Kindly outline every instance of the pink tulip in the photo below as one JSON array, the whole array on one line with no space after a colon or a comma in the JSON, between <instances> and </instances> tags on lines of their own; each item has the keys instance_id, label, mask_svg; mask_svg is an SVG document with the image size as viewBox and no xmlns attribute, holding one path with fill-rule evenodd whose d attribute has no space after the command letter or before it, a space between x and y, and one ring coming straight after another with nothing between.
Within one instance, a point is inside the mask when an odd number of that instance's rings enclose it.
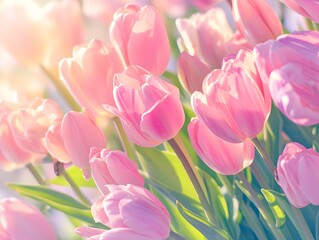
<instances>
[{"instance_id":1,"label":"pink tulip","mask_svg":"<svg viewBox=\"0 0 319 240\"><path fill-rule=\"evenodd\" d=\"M301 15L312 20L316 22L319 22L319 18L318 14L319 10L319 2L316 0L282 0L282 2L283 2L290 8Z\"/></svg>"},{"instance_id":2,"label":"pink tulip","mask_svg":"<svg viewBox=\"0 0 319 240\"><path fill-rule=\"evenodd\" d=\"M25 239L40 240L46 239L47 240L56 240L57 238L52 226L46 218L37 208L18 199L14 198L7 198L0 201L0 236L1 240L21 240ZM6 236L3 238L2 236Z\"/></svg>"},{"instance_id":3,"label":"pink tulip","mask_svg":"<svg viewBox=\"0 0 319 240\"><path fill-rule=\"evenodd\" d=\"M212 9L203 14L197 13L193 15L189 19L185 18L181 18L176 20L176 26L181 36L181 45L184 46L181 50L186 51L191 55L197 57L208 66L212 69L221 67L223 58L227 55L225 44L233 35L233 33L227 21L224 11L221 9L216 8L212 8Z\"/></svg>"},{"instance_id":4,"label":"pink tulip","mask_svg":"<svg viewBox=\"0 0 319 240\"><path fill-rule=\"evenodd\" d=\"M217 69L211 72L205 79L203 85L203 93L197 92L193 93L191 100L193 108L198 116L208 127L215 135L227 141L234 143L244 142L248 138L254 138L259 134L267 120L271 107L271 98L267 88L263 85L253 61L253 57L251 52L247 50L240 50L235 59L228 56L228 60L224 63L222 69Z\"/></svg>"},{"instance_id":5,"label":"pink tulip","mask_svg":"<svg viewBox=\"0 0 319 240\"><path fill-rule=\"evenodd\" d=\"M52 99L47 99L35 98L32 102L29 107L20 109L12 114L11 120L10 124L13 135L16 141L19 145L23 149L37 153L43 154L47 154L47 150L45 144L45 134L49 127L53 121L62 117L62 112L59 106Z\"/></svg>"},{"instance_id":6,"label":"pink tulip","mask_svg":"<svg viewBox=\"0 0 319 240\"><path fill-rule=\"evenodd\" d=\"M0 32L5 34L0 34L0 43L11 55L21 62L27 65L36 65L42 62L43 59L47 52L47 49L49 45L49 24L47 20L39 7L34 1L7 1L0 10Z\"/></svg>"},{"instance_id":7,"label":"pink tulip","mask_svg":"<svg viewBox=\"0 0 319 240\"><path fill-rule=\"evenodd\" d=\"M202 83L207 74L210 72L210 69L202 62L196 57L190 55L186 52L184 52L179 56L178 61L178 77L182 85L188 92L192 93L196 91L201 91L202 89Z\"/></svg>"},{"instance_id":8,"label":"pink tulip","mask_svg":"<svg viewBox=\"0 0 319 240\"><path fill-rule=\"evenodd\" d=\"M85 178L88 176L87 171L89 167L89 155L91 147L95 147L102 148L106 146L106 141L103 133L101 129L89 118L88 114L81 112L77 112L69 111L64 117L61 126L61 135L63 140L64 146L73 164L77 166L83 170Z\"/></svg>"},{"instance_id":9,"label":"pink tulip","mask_svg":"<svg viewBox=\"0 0 319 240\"><path fill-rule=\"evenodd\" d=\"M128 157L124 152L118 151L112 151L105 149L91 148L90 155L90 159L91 173L95 182L99 189L102 194L107 195L108 188L105 186L108 184L118 184L123 185L132 184L143 187L144 185L144 180L140 174L139 174L137 165L131 160Z\"/></svg>"},{"instance_id":10,"label":"pink tulip","mask_svg":"<svg viewBox=\"0 0 319 240\"><path fill-rule=\"evenodd\" d=\"M263 44L257 45L254 51L257 66L263 81L269 85L270 92L276 106L294 123L307 126L319 123L319 102L318 98L319 80L318 74L319 70L319 58L318 54L319 50L319 32L295 32L297 33L282 36L275 40L269 41Z\"/></svg>"},{"instance_id":11,"label":"pink tulip","mask_svg":"<svg viewBox=\"0 0 319 240\"><path fill-rule=\"evenodd\" d=\"M277 165L277 181L283 190L289 201L295 206L299 208L304 207L309 204L319 205L319 192L313 188L319 184L318 168L319 170L319 154L313 149L307 149L303 146L298 143L293 142L286 145L282 155L279 157Z\"/></svg>"},{"instance_id":12,"label":"pink tulip","mask_svg":"<svg viewBox=\"0 0 319 240\"><path fill-rule=\"evenodd\" d=\"M191 0L191 4L195 6L198 9L202 11L208 11L210 9L216 4L220 2L220 0Z\"/></svg>"},{"instance_id":13,"label":"pink tulip","mask_svg":"<svg viewBox=\"0 0 319 240\"><path fill-rule=\"evenodd\" d=\"M248 49L252 50L253 49L253 45L248 42L241 34L238 30L234 35L226 44L226 48L228 53L237 54L240 49Z\"/></svg>"},{"instance_id":14,"label":"pink tulip","mask_svg":"<svg viewBox=\"0 0 319 240\"><path fill-rule=\"evenodd\" d=\"M254 158L254 146L249 139L241 143L232 143L225 141L213 134L203 122L197 118L193 118L188 127L188 133L192 144L194 148L197 153L201 158L209 167L215 171L224 175L235 175L251 164Z\"/></svg>"},{"instance_id":15,"label":"pink tulip","mask_svg":"<svg viewBox=\"0 0 319 240\"><path fill-rule=\"evenodd\" d=\"M163 240L167 238L170 232L170 216L162 203L148 190L138 186L130 185L125 186L121 185L107 185L109 194L98 200L92 207L92 213L96 222L99 222L113 229L108 234L107 232L103 233L99 230L85 227L81 227L78 231L81 235L88 237L92 236L96 237L95 239L103 239L97 237L108 236L104 239L142 239L149 240L154 239Z\"/></svg>"},{"instance_id":16,"label":"pink tulip","mask_svg":"<svg viewBox=\"0 0 319 240\"><path fill-rule=\"evenodd\" d=\"M113 75L123 71L124 67L114 48L106 45L100 40L93 39L87 46L80 46L74 49L73 58L65 58L60 63L60 77L72 94L77 100L81 106L85 107L88 111L92 112L95 116L105 116L105 110L103 109L102 104L115 105L112 93L113 89Z\"/></svg>"},{"instance_id":17,"label":"pink tulip","mask_svg":"<svg viewBox=\"0 0 319 240\"><path fill-rule=\"evenodd\" d=\"M236 22L237 28L241 33L251 44L255 45L259 43L264 42L269 39L273 39L282 34L282 26L280 20L276 14L268 4L266 0L233 0L233 16Z\"/></svg>"},{"instance_id":18,"label":"pink tulip","mask_svg":"<svg viewBox=\"0 0 319 240\"><path fill-rule=\"evenodd\" d=\"M141 8L135 5L127 5L123 8L121 8L114 14L110 29L110 36L112 43L121 54L126 65L138 65L146 69L153 74L157 76L161 75L164 72L169 60L170 54L170 49L168 37L162 17L152 6L145 6Z\"/></svg>"},{"instance_id":19,"label":"pink tulip","mask_svg":"<svg viewBox=\"0 0 319 240\"><path fill-rule=\"evenodd\" d=\"M130 140L136 144L145 147L154 147L174 137L179 131L183 125L184 121L184 112L179 97L179 92L176 87L152 75L145 70L137 66L130 66L122 73L114 75L114 88L113 93L117 109L110 106L105 106L108 111L110 111L120 117L125 131Z\"/></svg>"},{"instance_id":20,"label":"pink tulip","mask_svg":"<svg viewBox=\"0 0 319 240\"><path fill-rule=\"evenodd\" d=\"M81 7L78 0L63 0L61 1L55 1L51 2L44 7L43 12L49 23L49 29L50 33L49 46L47 54L43 64L47 66L48 69L52 69L56 72L58 69L58 62L64 57L71 56L73 47L77 45L82 43L84 38L84 30L82 18L83 18L82 14Z\"/></svg>"}]
</instances>

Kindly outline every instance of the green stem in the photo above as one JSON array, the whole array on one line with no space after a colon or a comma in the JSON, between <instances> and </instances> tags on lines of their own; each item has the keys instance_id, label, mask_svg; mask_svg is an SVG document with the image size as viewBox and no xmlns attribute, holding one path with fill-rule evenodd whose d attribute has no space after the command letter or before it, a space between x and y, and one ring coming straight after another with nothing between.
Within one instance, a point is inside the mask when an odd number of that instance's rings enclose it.
<instances>
[{"instance_id":1,"label":"green stem","mask_svg":"<svg viewBox=\"0 0 319 240\"><path fill-rule=\"evenodd\" d=\"M260 200L252 187L248 182L243 172L241 172L237 175L244 185L246 189L247 189L251 196L252 201L259 211L267 223L269 227L273 233L277 240L278 239L285 239L285 238L280 230L277 229L274 224L272 219L264 205Z\"/></svg>"},{"instance_id":2,"label":"green stem","mask_svg":"<svg viewBox=\"0 0 319 240\"><path fill-rule=\"evenodd\" d=\"M194 164L193 166L192 160L183 143L180 137L177 135L172 139L168 140L168 142L174 150L177 155L179 158L192 183L201 203L204 210L207 218L210 223L214 222L214 218L212 212L211 213L211 208L203 191L204 187L203 182L202 184L201 179L196 170Z\"/></svg>"},{"instance_id":3,"label":"green stem","mask_svg":"<svg viewBox=\"0 0 319 240\"><path fill-rule=\"evenodd\" d=\"M48 185L47 183L42 177L36 168L32 163L27 164L26 166L29 170L36 180L40 185Z\"/></svg>"},{"instance_id":4,"label":"green stem","mask_svg":"<svg viewBox=\"0 0 319 240\"><path fill-rule=\"evenodd\" d=\"M250 167L253 174L256 178L261 187L268 188L269 188L269 185L267 180L264 176L258 169L255 163L252 163Z\"/></svg>"},{"instance_id":5,"label":"green stem","mask_svg":"<svg viewBox=\"0 0 319 240\"><path fill-rule=\"evenodd\" d=\"M310 19L306 18L306 22L307 24L308 30L314 31L315 29L313 23Z\"/></svg>"},{"instance_id":6,"label":"green stem","mask_svg":"<svg viewBox=\"0 0 319 240\"><path fill-rule=\"evenodd\" d=\"M222 183L226 188L233 198L235 195L234 189L232 185L226 176L217 173L217 176Z\"/></svg>"},{"instance_id":7,"label":"green stem","mask_svg":"<svg viewBox=\"0 0 319 240\"><path fill-rule=\"evenodd\" d=\"M78 198L80 200L86 205L90 206L92 205L91 203L81 191L79 187L77 185L73 180L70 175L66 172L64 168L63 163L59 162L55 163L58 164L60 164L60 168L59 166L60 172L66 181L67 181L71 188L74 193Z\"/></svg>"},{"instance_id":8,"label":"green stem","mask_svg":"<svg viewBox=\"0 0 319 240\"><path fill-rule=\"evenodd\" d=\"M263 159L264 159L267 166L271 172L273 174L275 170L276 169L274 164L272 160L270 158L268 154L265 150L264 148L257 138L255 138L251 139L251 140L260 154Z\"/></svg>"},{"instance_id":9,"label":"green stem","mask_svg":"<svg viewBox=\"0 0 319 240\"><path fill-rule=\"evenodd\" d=\"M310 240L314 240L313 236L309 228L307 223L304 218L304 217L299 209L293 206L291 206L292 211L295 217L295 218L299 224L299 227L300 225L302 231L304 234L305 239Z\"/></svg>"},{"instance_id":10,"label":"green stem","mask_svg":"<svg viewBox=\"0 0 319 240\"><path fill-rule=\"evenodd\" d=\"M185 238L184 238L178 234L171 230L169 237L174 240L185 240Z\"/></svg>"},{"instance_id":11,"label":"green stem","mask_svg":"<svg viewBox=\"0 0 319 240\"><path fill-rule=\"evenodd\" d=\"M42 71L51 81L54 85L58 91L63 97L73 110L78 111L82 111L82 109L75 100L64 85L60 80L55 78L41 63L39 66L39 67Z\"/></svg>"}]
</instances>

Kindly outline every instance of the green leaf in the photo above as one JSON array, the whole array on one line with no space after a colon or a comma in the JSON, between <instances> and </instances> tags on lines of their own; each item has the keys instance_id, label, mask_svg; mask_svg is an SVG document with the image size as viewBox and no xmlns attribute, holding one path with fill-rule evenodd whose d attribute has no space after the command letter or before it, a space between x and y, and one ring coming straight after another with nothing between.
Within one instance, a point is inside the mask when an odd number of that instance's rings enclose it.
<instances>
[{"instance_id":1,"label":"green leaf","mask_svg":"<svg viewBox=\"0 0 319 240\"><path fill-rule=\"evenodd\" d=\"M179 211L184 217L184 218L188 221L196 228L206 237L209 239L220 240L228 240L232 239L228 233L222 229L208 222L200 216L192 212L183 206L177 201L176 204Z\"/></svg>"},{"instance_id":2,"label":"green leaf","mask_svg":"<svg viewBox=\"0 0 319 240\"><path fill-rule=\"evenodd\" d=\"M31 198L45 204L66 214L87 223L92 226L95 226L101 228L105 228L105 226L100 224L96 224L93 218L91 213L90 206L87 206L79 202L73 198L65 194L51 189L45 186L22 185L14 184L8 184L8 187L14 190L20 194L27 197Z\"/></svg>"},{"instance_id":3,"label":"green leaf","mask_svg":"<svg viewBox=\"0 0 319 240\"><path fill-rule=\"evenodd\" d=\"M316 232L315 230L316 236L316 240L319 240L319 211L317 212L316 221Z\"/></svg>"},{"instance_id":4,"label":"green leaf","mask_svg":"<svg viewBox=\"0 0 319 240\"><path fill-rule=\"evenodd\" d=\"M278 202L275 196L270 192L264 189L261 190L261 191L269 205L275 217L276 223L276 227L278 228L282 226L285 223L286 217L284 212L278 203Z\"/></svg>"},{"instance_id":5,"label":"green leaf","mask_svg":"<svg viewBox=\"0 0 319 240\"><path fill-rule=\"evenodd\" d=\"M67 167L66 171L70 177L71 175L73 180L79 187L91 187L95 188L96 186L92 178L88 180L86 180L83 176L81 169L75 166L72 166L68 168ZM61 186L69 186L68 182L67 182L63 176L58 176L49 180L48 183Z\"/></svg>"}]
</instances>

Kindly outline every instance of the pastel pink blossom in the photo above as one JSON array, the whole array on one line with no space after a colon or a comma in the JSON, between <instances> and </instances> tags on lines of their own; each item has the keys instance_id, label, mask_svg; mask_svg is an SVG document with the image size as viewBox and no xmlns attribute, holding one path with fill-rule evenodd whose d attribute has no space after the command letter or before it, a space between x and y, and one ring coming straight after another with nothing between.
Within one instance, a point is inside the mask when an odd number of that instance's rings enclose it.
<instances>
[{"instance_id":1,"label":"pastel pink blossom","mask_svg":"<svg viewBox=\"0 0 319 240\"><path fill-rule=\"evenodd\" d=\"M277 165L277 181L283 190L288 199L294 206L299 208L307 206L309 204L319 205L319 192L313 188L319 184L318 167L319 169L319 153L312 148L308 149L298 143L293 142L287 144L284 149L283 153L279 157Z\"/></svg>"},{"instance_id":2,"label":"pastel pink blossom","mask_svg":"<svg viewBox=\"0 0 319 240\"><path fill-rule=\"evenodd\" d=\"M192 0L190 1L192 5L196 7L198 9L205 12L206 11L207 11L213 7L215 5L221 1L222 0Z\"/></svg>"},{"instance_id":3,"label":"pastel pink blossom","mask_svg":"<svg viewBox=\"0 0 319 240\"><path fill-rule=\"evenodd\" d=\"M96 116L105 116L105 111L101 104L115 105L112 92L113 90L113 77L115 73L123 72L124 67L118 55L113 47L104 43L99 40L93 39L85 46L79 46L74 49L73 58L66 58L60 61L60 77L81 106L85 108Z\"/></svg>"},{"instance_id":4,"label":"pastel pink blossom","mask_svg":"<svg viewBox=\"0 0 319 240\"><path fill-rule=\"evenodd\" d=\"M155 75L160 76L165 70L169 60L170 54L170 50L169 41L164 22L159 12L154 8L150 6L145 6L141 8L135 5L126 5L125 7L121 8L114 14L110 29L110 36L113 46L118 50L127 66L134 65L138 65Z\"/></svg>"},{"instance_id":5,"label":"pastel pink blossom","mask_svg":"<svg viewBox=\"0 0 319 240\"><path fill-rule=\"evenodd\" d=\"M106 235L106 239L129 239L162 240L167 239L170 232L170 215L161 202L148 190L139 186L129 185L125 186L121 185L107 185L109 193L108 195L104 196L92 205L92 213L96 222L99 222L113 229L112 230L103 232L96 229L82 227L77 231L82 235L89 237L94 237L91 239L105 239L101 237Z\"/></svg>"},{"instance_id":6,"label":"pastel pink blossom","mask_svg":"<svg viewBox=\"0 0 319 240\"><path fill-rule=\"evenodd\" d=\"M203 62L212 69L221 67L223 59L227 54L226 47L225 43L233 37L233 33L227 21L226 16L223 10L218 8L212 8L212 9L203 14L199 13L194 14L189 18L180 18L176 20L176 27L179 32L181 37L180 44L180 51L187 51L190 55L195 56Z\"/></svg>"},{"instance_id":7,"label":"pastel pink blossom","mask_svg":"<svg viewBox=\"0 0 319 240\"><path fill-rule=\"evenodd\" d=\"M28 107L20 109L12 113L10 124L11 129L14 137L18 145L23 149L37 153L43 154L47 154L47 150L45 144L45 135L49 127L53 122L54 120L63 118L62 112L60 108L56 102L50 99L35 98Z\"/></svg>"},{"instance_id":8,"label":"pastel pink blossom","mask_svg":"<svg viewBox=\"0 0 319 240\"><path fill-rule=\"evenodd\" d=\"M21 240L25 239L40 240L46 239L47 240L56 240L57 238L52 226L46 217L35 207L27 203L15 198L5 198L0 201L0 238L3 240Z\"/></svg>"},{"instance_id":9,"label":"pastel pink blossom","mask_svg":"<svg viewBox=\"0 0 319 240\"><path fill-rule=\"evenodd\" d=\"M319 10L319 2L316 0L282 0L282 2L283 2L290 8L301 15L312 20L316 22L319 22L319 18L318 14Z\"/></svg>"},{"instance_id":10,"label":"pastel pink blossom","mask_svg":"<svg viewBox=\"0 0 319 240\"><path fill-rule=\"evenodd\" d=\"M238 31L236 31L234 35L226 44L226 48L228 53L237 54L240 49L248 49L252 50L253 49L253 45L247 41L247 39L243 37L241 33Z\"/></svg>"},{"instance_id":11,"label":"pastel pink blossom","mask_svg":"<svg viewBox=\"0 0 319 240\"><path fill-rule=\"evenodd\" d=\"M265 0L233 0L233 5L232 9L237 28L241 33L251 44L255 45L259 43L264 42L270 39L273 39L282 34L282 26L280 20L276 14L270 6Z\"/></svg>"},{"instance_id":12,"label":"pastel pink blossom","mask_svg":"<svg viewBox=\"0 0 319 240\"><path fill-rule=\"evenodd\" d=\"M179 96L179 92L178 88L152 75L145 70L137 66L130 66L125 71L114 76L114 88L113 93L117 109L110 106L105 106L107 110L120 117L122 124L127 135L132 142L143 147L154 147L176 136L183 125L184 121L184 114L181 102Z\"/></svg>"},{"instance_id":13,"label":"pastel pink blossom","mask_svg":"<svg viewBox=\"0 0 319 240\"><path fill-rule=\"evenodd\" d=\"M93 147L90 151L90 159L91 173L94 180L101 193L104 195L108 195L108 188L105 186L108 184L115 184L124 185L131 184L143 187L144 185L144 180L140 174L139 174L137 165L123 152L116 150L101 149Z\"/></svg>"},{"instance_id":14,"label":"pastel pink blossom","mask_svg":"<svg viewBox=\"0 0 319 240\"><path fill-rule=\"evenodd\" d=\"M196 57L190 55L186 52L184 52L179 56L177 65L178 69L178 77L183 87L190 93L192 93L196 91L201 91L202 89L202 85L203 81L206 76L210 71L209 67L207 66Z\"/></svg>"},{"instance_id":15,"label":"pastel pink blossom","mask_svg":"<svg viewBox=\"0 0 319 240\"><path fill-rule=\"evenodd\" d=\"M319 88L319 79L318 75L319 69L319 32L306 31L304 32L296 32L292 34L282 36L275 40L268 41L264 44L260 44L255 47L254 53L256 60L256 64L264 82L268 84L270 92L274 102L284 115L296 124L305 125L313 125L319 123L319 102L318 98Z\"/></svg>"},{"instance_id":16,"label":"pastel pink blossom","mask_svg":"<svg viewBox=\"0 0 319 240\"><path fill-rule=\"evenodd\" d=\"M268 90L261 80L253 61L253 57L251 51L245 50L240 50L235 58L229 56L224 63L222 69L213 70L205 79L203 83L203 93L199 92L194 92L191 98L192 106L197 115L208 127L215 135L227 141L234 143L244 142L248 138L255 138L261 131L268 118L271 107L271 98Z\"/></svg>"},{"instance_id":17,"label":"pastel pink blossom","mask_svg":"<svg viewBox=\"0 0 319 240\"><path fill-rule=\"evenodd\" d=\"M36 162L42 160L45 156L44 154L40 154L31 152L24 149L20 147L14 138L10 125L11 116L12 112L18 109L22 106L21 104L2 101L0 104L0 168L7 171L11 171L24 166L32 162Z\"/></svg>"},{"instance_id":18,"label":"pastel pink blossom","mask_svg":"<svg viewBox=\"0 0 319 240\"><path fill-rule=\"evenodd\" d=\"M64 117L62 121L61 128L61 135L63 140L63 144L73 164L81 168L87 178L87 172L90 166L89 161L90 160L89 156L91 147L95 147L102 148L106 146L106 140L104 135L102 131L91 119L87 113L83 112L79 112L69 111Z\"/></svg>"},{"instance_id":19,"label":"pastel pink blossom","mask_svg":"<svg viewBox=\"0 0 319 240\"><path fill-rule=\"evenodd\" d=\"M200 157L209 167L215 171L224 175L235 175L247 167L253 162L254 156L254 146L252 142L248 139L241 143L231 143L224 140L218 137L210 131L208 127L199 118L193 118L188 127L188 133L192 144L195 150Z\"/></svg>"}]
</instances>

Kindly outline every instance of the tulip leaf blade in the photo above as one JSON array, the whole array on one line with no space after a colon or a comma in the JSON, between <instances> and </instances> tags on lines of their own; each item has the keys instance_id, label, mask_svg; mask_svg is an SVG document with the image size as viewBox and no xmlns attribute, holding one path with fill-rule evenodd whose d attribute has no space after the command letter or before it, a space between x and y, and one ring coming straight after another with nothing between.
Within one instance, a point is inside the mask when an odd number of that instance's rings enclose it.
<instances>
[{"instance_id":1,"label":"tulip leaf blade","mask_svg":"<svg viewBox=\"0 0 319 240\"><path fill-rule=\"evenodd\" d=\"M273 213L275 217L275 223L277 228L281 227L285 222L286 218L285 213L281 207L280 207L276 197L270 192L264 189L261 190L261 191L269 205L271 210Z\"/></svg>"},{"instance_id":2,"label":"tulip leaf blade","mask_svg":"<svg viewBox=\"0 0 319 240\"><path fill-rule=\"evenodd\" d=\"M203 235L209 239L222 240L232 240L231 236L224 230L208 222L200 216L192 212L186 208L180 203L177 200L176 204L179 211L185 219L201 232Z\"/></svg>"}]
</instances>

